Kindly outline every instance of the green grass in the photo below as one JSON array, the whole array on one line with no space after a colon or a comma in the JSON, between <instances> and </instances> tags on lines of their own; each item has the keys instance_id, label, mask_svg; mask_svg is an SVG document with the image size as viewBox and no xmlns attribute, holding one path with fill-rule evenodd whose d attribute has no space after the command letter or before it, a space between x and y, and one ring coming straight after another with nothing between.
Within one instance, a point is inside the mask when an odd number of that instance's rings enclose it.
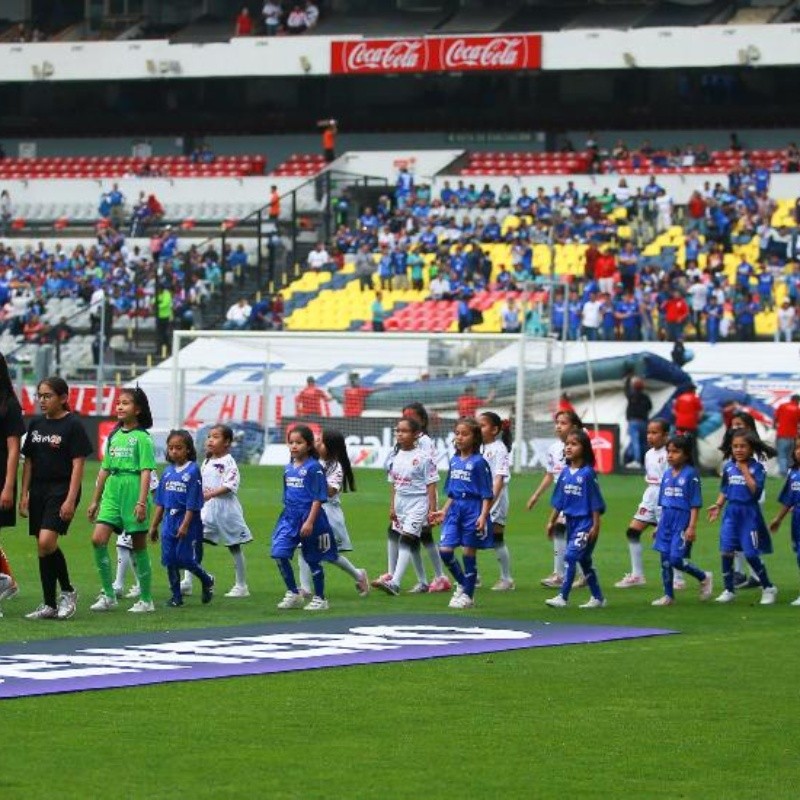
<instances>
[{"instance_id":1,"label":"green grass","mask_svg":"<svg viewBox=\"0 0 800 800\"><path fill-rule=\"evenodd\" d=\"M682 635L583 646L547 648L482 655L0 701L0 796L4 798L273 798L486 797L495 794L515 798L783 798L796 797L800 771L792 742L800 705L795 696L800 610L787 605L797 595L798 573L788 545L788 519L767 564L781 591L778 606L759 608L757 591L742 592L733 605L700 604L692 585L672 608L651 608L648 602L660 594L655 554L647 556L648 587L620 592L611 586L629 566L624 532L644 486L638 477L605 477L601 482L609 508L596 553L599 573L611 605L603 611L550 610L542 602L554 592L538 587L538 579L552 569L551 549L543 533L544 505L526 514L523 503L538 475L513 479L509 538L518 590L504 595L481 590L475 616L671 627ZM220 596L205 608L194 595L183 609L159 609L155 615L91 615L88 609L97 587L84 516L63 543L81 599L79 615L69 623L29 622L21 616L40 602L35 550L22 525L2 535L24 591L4 606L0 642L286 620L274 607L284 590L268 554L270 527L279 510L280 474L276 469L244 468L242 498L256 541L246 549L252 597L230 601L221 596L233 580L228 553L208 547L206 564L217 576ZM381 472L360 471L358 493L343 500L356 550L352 559L375 575L385 568L385 534L388 491ZM443 595L358 598L344 573L328 569L331 615L413 612L450 614ZM716 529L701 523L694 561L719 573ZM495 560L488 553L480 560L486 584L495 580ZM157 602L168 597L163 570L156 566ZM778 485L769 488L768 512L774 507ZM712 498L716 482L705 479L706 500Z\"/></svg>"}]
</instances>

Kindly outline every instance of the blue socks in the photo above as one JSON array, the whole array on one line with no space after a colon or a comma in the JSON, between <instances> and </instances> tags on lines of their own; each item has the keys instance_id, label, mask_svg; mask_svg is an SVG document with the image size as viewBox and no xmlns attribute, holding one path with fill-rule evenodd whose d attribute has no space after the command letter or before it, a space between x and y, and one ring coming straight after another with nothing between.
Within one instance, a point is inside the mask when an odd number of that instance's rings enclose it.
<instances>
[{"instance_id":1,"label":"blue socks","mask_svg":"<svg viewBox=\"0 0 800 800\"><path fill-rule=\"evenodd\" d=\"M587 584L593 597L599 600L603 600L604 598L602 591L600 587L596 572L593 566L591 559L587 559L586 561L582 561L581 564Z\"/></svg>"},{"instance_id":2,"label":"blue socks","mask_svg":"<svg viewBox=\"0 0 800 800\"><path fill-rule=\"evenodd\" d=\"M286 558L278 558L276 561L278 569L288 590L295 594L299 593L292 565L290 559Z\"/></svg>"},{"instance_id":3,"label":"blue socks","mask_svg":"<svg viewBox=\"0 0 800 800\"><path fill-rule=\"evenodd\" d=\"M747 561L760 581L762 588L770 588L772 585L767 573L766 567L763 562L757 555L753 557L748 557Z\"/></svg>"},{"instance_id":4,"label":"blue socks","mask_svg":"<svg viewBox=\"0 0 800 800\"><path fill-rule=\"evenodd\" d=\"M470 598L474 597L475 588L477 577L477 560L476 556L463 555L464 571L464 582L463 587L464 591Z\"/></svg>"},{"instance_id":5,"label":"blue socks","mask_svg":"<svg viewBox=\"0 0 800 800\"><path fill-rule=\"evenodd\" d=\"M566 600L568 600L577 570L577 565L575 561L570 560L566 562L564 578L560 592L561 596Z\"/></svg>"},{"instance_id":6,"label":"blue socks","mask_svg":"<svg viewBox=\"0 0 800 800\"><path fill-rule=\"evenodd\" d=\"M325 580L323 568L321 562L317 562L315 563L309 563L315 595L320 598L324 598L325 586Z\"/></svg>"},{"instance_id":7,"label":"blue socks","mask_svg":"<svg viewBox=\"0 0 800 800\"><path fill-rule=\"evenodd\" d=\"M722 573L725 590L731 592L735 592L733 570L734 562L734 556L723 554L721 557Z\"/></svg>"},{"instance_id":8,"label":"blue socks","mask_svg":"<svg viewBox=\"0 0 800 800\"><path fill-rule=\"evenodd\" d=\"M443 562L451 573L458 584L463 588L465 588L465 576L461 566L457 560L453 551L440 550L440 555ZM474 581L473 583L473 592L474 590Z\"/></svg>"},{"instance_id":9,"label":"blue socks","mask_svg":"<svg viewBox=\"0 0 800 800\"><path fill-rule=\"evenodd\" d=\"M673 580L674 576L672 564L667 557L663 557L661 561L661 572L662 580L665 596L674 599L674 593Z\"/></svg>"}]
</instances>

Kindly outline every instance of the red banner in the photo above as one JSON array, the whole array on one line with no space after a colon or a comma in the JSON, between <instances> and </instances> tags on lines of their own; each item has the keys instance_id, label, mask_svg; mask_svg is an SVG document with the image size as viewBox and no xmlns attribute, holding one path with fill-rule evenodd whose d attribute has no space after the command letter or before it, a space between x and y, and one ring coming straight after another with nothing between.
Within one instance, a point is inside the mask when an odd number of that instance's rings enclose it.
<instances>
[{"instance_id":1,"label":"red banner","mask_svg":"<svg viewBox=\"0 0 800 800\"><path fill-rule=\"evenodd\" d=\"M331 74L396 74L403 73L520 70L532 70L541 68L541 46L542 38L540 34L509 34L499 35L388 39L369 39L331 42Z\"/></svg>"}]
</instances>

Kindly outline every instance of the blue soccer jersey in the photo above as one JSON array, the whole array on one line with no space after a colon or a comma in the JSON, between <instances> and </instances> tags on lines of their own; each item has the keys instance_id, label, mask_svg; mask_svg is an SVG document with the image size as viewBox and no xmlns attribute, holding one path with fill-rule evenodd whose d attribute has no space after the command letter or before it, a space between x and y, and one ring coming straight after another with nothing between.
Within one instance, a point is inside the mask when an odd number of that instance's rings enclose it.
<instances>
[{"instance_id":1,"label":"blue soccer jersey","mask_svg":"<svg viewBox=\"0 0 800 800\"><path fill-rule=\"evenodd\" d=\"M483 526L480 530L476 526L485 500L491 501L494 495L491 468L482 455L476 453L465 458L455 454L451 460L445 490L446 495L451 501L443 523L440 541L440 546L450 548L461 546L484 549L494 545L489 525Z\"/></svg>"},{"instance_id":2,"label":"blue soccer jersey","mask_svg":"<svg viewBox=\"0 0 800 800\"><path fill-rule=\"evenodd\" d=\"M779 495L778 500L782 505L792 509L791 526L791 534L793 549L800 554L800 468L792 468L787 475L784 485Z\"/></svg>"},{"instance_id":3,"label":"blue soccer jersey","mask_svg":"<svg viewBox=\"0 0 800 800\"><path fill-rule=\"evenodd\" d=\"M772 552L772 542L761 512L759 499L763 492L766 478L766 471L763 465L752 457L748 463L749 468L756 485L756 492L751 492L738 465L732 460L724 463L720 491L727 498L720 529L720 551L724 553L740 551L748 558Z\"/></svg>"},{"instance_id":4,"label":"blue soccer jersey","mask_svg":"<svg viewBox=\"0 0 800 800\"><path fill-rule=\"evenodd\" d=\"M194 462L188 462L180 468L170 463L164 470L155 493L155 504L164 508L163 536L175 536L187 510L195 512L189 527L188 537L198 539L202 538L203 525L200 512L203 507L202 477L198 465Z\"/></svg>"},{"instance_id":5,"label":"blue soccer jersey","mask_svg":"<svg viewBox=\"0 0 800 800\"><path fill-rule=\"evenodd\" d=\"M458 455L452 457L445 487L445 494L450 498L454 499L472 498L480 500L493 498L493 484L490 466L481 454L476 453L464 458Z\"/></svg>"},{"instance_id":6,"label":"blue soccer jersey","mask_svg":"<svg viewBox=\"0 0 800 800\"><path fill-rule=\"evenodd\" d=\"M675 475L671 468L663 475L660 487L658 503L662 510L657 529L653 547L656 551L673 556L684 556L683 534L689 525L692 509L702 507L702 498L700 481L696 470L693 466L685 465Z\"/></svg>"},{"instance_id":7,"label":"blue soccer jersey","mask_svg":"<svg viewBox=\"0 0 800 800\"><path fill-rule=\"evenodd\" d=\"M566 466L560 473L551 500L551 506L565 515L568 536L572 537L575 533L587 531L593 526L593 513L598 512L602 515L606 509L595 471L591 466L586 465L576 469Z\"/></svg>"}]
</instances>

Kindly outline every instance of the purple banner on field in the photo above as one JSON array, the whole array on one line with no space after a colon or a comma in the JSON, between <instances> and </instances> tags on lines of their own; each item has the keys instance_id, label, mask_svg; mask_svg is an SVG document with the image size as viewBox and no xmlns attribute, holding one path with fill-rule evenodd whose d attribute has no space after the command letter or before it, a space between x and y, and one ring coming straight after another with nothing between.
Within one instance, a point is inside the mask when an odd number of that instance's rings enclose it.
<instances>
[{"instance_id":1,"label":"purple banner on field","mask_svg":"<svg viewBox=\"0 0 800 800\"><path fill-rule=\"evenodd\" d=\"M675 633L664 629L539 622L490 620L423 615L403 616L300 620L282 623L116 636L64 639L26 643L8 643L0 646L0 699L69 692L128 687L169 682L244 676L333 667L469 655L509 650L631 639Z\"/></svg>"}]
</instances>

